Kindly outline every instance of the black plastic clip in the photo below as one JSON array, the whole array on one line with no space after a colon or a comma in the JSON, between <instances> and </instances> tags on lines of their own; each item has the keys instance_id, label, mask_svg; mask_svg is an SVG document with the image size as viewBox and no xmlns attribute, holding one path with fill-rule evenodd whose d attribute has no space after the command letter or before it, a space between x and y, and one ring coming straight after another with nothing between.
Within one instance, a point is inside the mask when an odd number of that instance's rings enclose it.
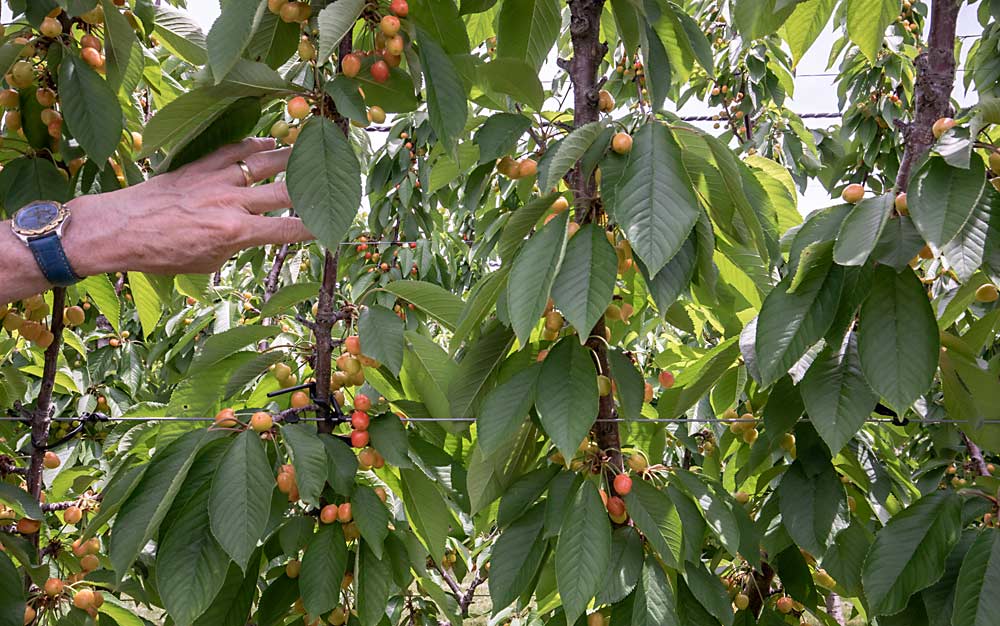
<instances>
[{"instance_id":1,"label":"black plastic clip","mask_svg":"<svg viewBox=\"0 0 1000 626\"><path fill-rule=\"evenodd\" d=\"M45 451L54 449L64 444L75 437L82 432L88 423L106 422L110 420L110 417L100 412L91 412L93 413L84 414L79 421L79 424L57 441L50 443L44 443L40 445L32 436L32 446L36 449Z\"/></svg>"},{"instance_id":2,"label":"black plastic clip","mask_svg":"<svg viewBox=\"0 0 1000 626\"><path fill-rule=\"evenodd\" d=\"M910 422L909 418L903 417L899 415L894 415L891 420L893 425L902 427L907 426Z\"/></svg>"}]
</instances>

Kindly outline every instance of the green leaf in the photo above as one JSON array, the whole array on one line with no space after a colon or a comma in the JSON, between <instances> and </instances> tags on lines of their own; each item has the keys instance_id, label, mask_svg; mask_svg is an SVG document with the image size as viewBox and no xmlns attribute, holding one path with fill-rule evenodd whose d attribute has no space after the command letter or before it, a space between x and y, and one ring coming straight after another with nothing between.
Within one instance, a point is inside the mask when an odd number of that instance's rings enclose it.
<instances>
[{"instance_id":1,"label":"green leaf","mask_svg":"<svg viewBox=\"0 0 1000 626\"><path fill-rule=\"evenodd\" d=\"M402 469L400 475L402 496L408 519L432 558L439 564L443 556L451 522L451 518L448 505L438 488L427 476L418 470Z\"/></svg>"},{"instance_id":2,"label":"green leaf","mask_svg":"<svg viewBox=\"0 0 1000 626\"><path fill-rule=\"evenodd\" d=\"M675 256L688 237L699 217L701 210L681 161L681 151L669 128L660 122L648 122L634 136L634 142L629 161L616 194L613 214L624 230L636 256L642 260L653 277Z\"/></svg>"},{"instance_id":3,"label":"green leaf","mask_svg":"<svg viewBox=\"0 0 1000 626\"><path fill-rule=\"evenodd\" d=\"M362 543L359 549L358 569L357 576L357 608L361 626L375 626L385 619L390 592L390 584L393 580L390 559L380 560L376 557L366 543Z\"/></svg>"},{"instance_id":4,"label":"green leaf","mask_svg":"<svg viewBox=\"0 0 1000 626\"><path fill-rule=\"evenodd\" d=\"M925 241L939 248L955 237L962 229L980 200L986 183L985 168L981 159L972 159L968 169L955 168L940 158L932 158L914 175L907 196L911 218Z\"/></svg>"},{"instance_id":5,"label":"green leaf","mask_svg":"<svg viewBox=\"0 0 1000 626\"><path fill-rule=\"evenodd\" d=\"M162 314L163 303L158 294L153 284L147 276L138 272L130 272L128 278L130 287L132 291L144 336L148 339L152 336Z\"/></svg>"},{"instance_id":6,"label":"green leaf","mask_svg":"<svg viewBox=\"0 0 1000 626\"><path fill-rule=\"evenodd\" d=\"M246 570L250 557L263 533L268 517L272 493L275 487L274 476L259 436L253 430L247 430L236 437L224 456L212 481L209 508L212 532L225 550L242 570Z\"/></svg>"},{"instance_id":7,"label":"green leaf","mask_svg":"<svg viewBox=\"0 0 1000 626\"><path fill-rule=\"evenodd\" d=\"M25 600L23 591L24 579L5 552L0 557L0 589L4 590L0 594L0 623L17 626L24 624Z\"/></svg>"},{"instance_id":8,"label":"green leaf","mask_svg":"<svg viewBox=\"0 0 1000 626\"><path fill-rule=\"evenodd\" d=\"M549 159L544 181L539 181L539 185L542 190L551 190L556 189L563 178L578 162L605 130L606 126L601 122L592 122L573 130L570 134L557 144L554 155Z\"/></svg>"},{"instance_id":9,"label":"green leaf","mask_svg":"<svg viewBox=\"0 0 1000 626\"><path fill-rule=\"evenodd\" d=\"M984 527L970 548L963 562L955 587L956 592L952 624L966 626L988 626L1000 612L1000 596L994 594L995 585L1000 581L1000 530Z\"/></svg>"},{"instance_id":10,"label":"green leaf","mask_svg":"<svg viewBox=\"0 0 1000 626\"><path fill-rule=\"evenodd\" d=\"M91 160L102 164L114 153L123 132L122 112L118 99L109 84L99 74L80 58L67 53L59 67L59 88L75 95L62 102L62 114L71 133L78 141Z\"/></svg>"},{"instance_id":11,"label":"green leaf","mask_svg":"<svg viewBox=\"0 0 1000 626\"><path fill-rule=\"evenodd\" d=\"M452 415L448 390L457 373L458 366L439 345L432 340L413 331L406 331L405 336L407 343L401 370L401 381L407 396L416 398L423 402L432 417L469 417L465 415Z\"/></svg>"},{"instance_id":12,"label":"green leaf","mask_svg":"<svg viewBox=\"0 0 1000 626\"><path fill-rule=\"evenodd\" d=\"M40 521L44 519L42 511L38 502L25 490L9 483L0 482L0 499L21 516Z\"/></svg>"},{"instance_id":13,"label":"green leaf","mask_svg":"<svg viewBox=\"0 0 1000 626\"><path fill-rule=\"evenodd\" d=\"M470 44L465 24L460 15L454 0L410 0L409 5L409 18L443 47L444 52L450 55L468 54L470 50Z\"/></svg>"},{"instance_id":14,"label":"green leaf","mask_svg":"<svg viewBox=\"0 0 1000 626\"><path fill-rule=\"evenodd\" d=\"M644 480L634 480L632 491L625 496L627 510L637 529L641 532L667 566L679 568L682 544L681 521L677 511L667 494Z\"/></svg>"},{"instance_id":15,"label":"green leaf","mask_svg":"<svg viewBox=\"0 0 1000 626\"><path fill-rule=\"evenodd\" d=\"M513 151L519 139L531 126L531 120L523 115L511 113L498 113L489 117L478 128L474 136L473 142L480 147L479 163L484 163L495 160Z\"/></svg>"},{"instance_id":16,"label":"green leaf","mask_svg":"<svg viewBox=\"0 0 1000 626\"><path fill-rule=\"evenodd\" d=\"M204 34L198 24L186 13L169 6L158 6L156 7L155 26L155 32L166 48L193 65L199 66L208 62L207 47Z\"/></svg>"},{"instance_id":17,"label":"green leaf","mask_svg":"<svg viewBox=\"0 0 1000 626\"><path fill-rule=\"evenodd\" d=\"M333 99L338 112L352 121L361 124L368 125L367 108L359 90L357 82L339 73L333 81L326 83L325 90ZM337 6L337 2L328 6L324 11L333 7Z\"/></svg>"},{"instance_id":18,"label":"green leaf","mask_svg":"<svg viewBox=\"0 0 1000 626\"><path fill-rule=\"evenodd\" d=\"M1000 211L1000 194L996 193L987 189L980 199L969 218L958 234L941 248L942 254L961 282L969 281L982 265L989 231L989 223L995 209Z\"/></svg>"},{"instance_id":19,"label":"green leaf","mask_svg":"<svg viewBox=\"0 0 1000 626\"><path fill-rule=\"evenodd\" d=\"M189 626L207 610L221 588L230 564L230 559L214 537L210 529L208 505L209 493L208 489L202 489L190 499L171 524L157 549L157 589L167 611L179 626Z\"/></svg>"},{"instance_id":20,"label":"green leaf","mask_svg":"<svg viewBox=\"0 0 1000 626\"><path fill-rule=\"evenodd\" d=\"M872 254L872 258L879 263L892 267L897 271L903 271L924 245L923 239L913 224L912 220L906 216L894 216L889 219ZM964 257L965 250L956 250L959 257ZM985 228L982 236L985 241Z\"/></svg>"},{"instance_id":21,"label":"green leaf","mask_svg":"<svg viewBox=\"0 0 1000 626\"><path fill-rule=\"evenodd\" d=\"M661 396L657 406L659 417L670 418L679 416L701 399L730 367L740 354L739 337L732 337L719 344L685 369L676 379L674 386L664 392Z\"/></svg>"},{"instance_id":22,"label":"green leaf","mask_svg":"<svg viewBox=\"0 0 1000 626\"><path fill-rule=\"evenodd\" d=\"M381 107L388 113L403 113L416 110L419 104L417 97L414 91L414 83L412 77L406 72L398 68L390 68L390 78L384 83L375 82L371 77L370 72L362 72L354 80L364 89L366 105L377 105Z\"/></svg>"},{"instance_id":23,"label":"green leaf","mask_svg":"<svg viewBox=\"0 0 1000 626\"><path fill-rule=\"evenodd\" d=\"M300 596L298 580L289 578L283 574L265 588L261 595L256 616L257 622L260 626L279 626L284 624L284 620L293 604Z\"/></svg>"},{"instance_id":24,"label":"green leaf","mask_svg":"<svg viewBox=\"0 0 1000 626\"><path fill-rule=\"evenodd\" d=\"M0 195L6 215L10 215L34 200L53 200L67 203L72 197L68 184L58 168L49 159L23 157L8 162L0 173Z\"/></svg>"},{"instance_id":25,"label":"green leaf","mask_svg":"<svg viewBox=\"0 0 1000 626\"><path fill-rule=\"evenodd\" d=\"M157 112L149 121L144 129L143 149L138 156L142 158L150 156L160 149L174 154L201 134L232 105L241 98L231 93L223 86L215 87L194 89L179 96Z\"/></svg>"},{"instance_id":26,"label":"green leaf","mask_svg":"<svg viewBox=\"0 0 1000 626\"><path fill-rule=\"evenodd\" d=\"M273 317L282 313L292 313L288 310L302 302L318 295L320 284L316 282L305 282L288 285L283 287L273 294L269 300L261 306L260 317Z\"/></svg>"},{"instance_id":27,"label":"green leaf","mask_svg":"<svg viewBox=\"0 0 1000 626\"><path fill-rule=\"evenodd\" d=\"M117 91L122 84L134 47L138 46L137 36L125 17L110 0L101 0L101 5L104 10L105 26L104 50L106 55L107 77L108 84L113 91Z\"/></svg>"},{"instance_id":28,"label":"green leaf","mask_svg":"<svg viewBox=\"0 0 1000 626\"><path fill-rule=\"evenodd\" d=\"M491 561L489 591L495 612L510 605L520 596L526 592L542 563L539 557L545 545L545 541L542 531L544 520L544 505L540 503L534 505L501 533L494 547Z\"/></svg>"},{"instance_id":29,"label":"green leaf","mask_svg":"<svg viewBox=\"0 0 1000 626\"><path fill-rule=\"evenodd\" d=\"M355 217L361 202L360 166L353 149L341 130L333 121L322 117L313 117L304 126L294 146L289 161L286 179L289 193L297 212L307 227L322 243L334 249L339 245Z\"/></svg>"},{"instance_id":30,"label":"green leaf","mask_svg":"<svg viewBox=\"0 0 1000 626\"><path fill-rule=\"evenodd\" d=\"M837 532L846 527L845 521L849 516L844 488L832 464L827 464L821 473L814 475L809 474L802 462L796 460L784 474L776 491L779 499L782 522L791 537L798 545L814 554L821 554Z\"/></svg>"},{"instance_id":31,"label":"green leaf","mask_svg":"<svg viewBox=\"0 0 1000 626\"><path fill-rule=\"evenodd\" d=\"M478 444L486 455L490 455L508 444L520 429L535 400L535 386L542 367L532 366L518 372L508 380L494 388L486 397L477 417L477 428Z\"/></svg>"},{"instance_id":32,"label":"green leaf","mask_svg":"<svg viewBox=\"0 0 1000 626\"><path fill-rule=\"evenodd\" d=\"M544 214L549 211L552 205L559 194L551 193L546 195L532 199L516 210L503 228L498 247L501 256L506 261L523 246L524 240Z\"/></svg>"},{"instance_id":33,"label":"green leaf","mask_svg":"<svg viewBox=\"0 0 1000 626\"><path fill-rule=\"evenodd\" d=\"M480 326L485 316L496 307L500 297L507 285L510 266L501 266L497 271L489 273L481 280L473 288L464 307L457 327L449 343L449 351L453 354L458 350L469 335Z\"/></svg>"},{"instance_id":34,"label":"green leaf","mask_svg":"<svg viewBox=\"0 0 1000 626\"><path fill-rule=\"evenodd\" d=\"M497 31L497 56L524 60L536 69L541 68L558 36L561 24L561 8L557 0L508 0L501 3Z\"/></svg>"},{"instance_id":35,"label":"green leaf","mask_svg":"<svg viewBox=\"0 0 1000 626\"><path fill-rule=\"evenodd\" d=\"M933 311L925 291L918 277L911 270L900 273L881 265L875 271L872 289L860 312L858 338L858 347L862 371L872 388L898 413L902 413L923 393L931 386L937 366L939 347L939 335Z\"/></svg>"},{"instance_id":36,"label":"green leaf","mask_svg":"<svg viewBox=\"0 0 1000 626\"><path fill-rule=\"evenodd\" d=\"M385 505L371 487L360 485L355 490L351 499L353 516L364 540L372 550L376 557L382 558L384 542L389 533L388 526L390 522L389 513Z\"/></svg>"},{"instance_id":37,"label":"green leaf","mask_svg":"<svg viewBox=\"0 0 1000 626\"><path fill-rule=\"evenodd\" d=\"M320 524L319 529L309 542L304 554L299 579L299 588L304 605L309 614L318 615L328 612L339 604L341 589L341 582L347 569L348 561L348 552L341 524Z\"/></svg>"},{"instance_id":38,"label":"green leaf","mask_svg":"<svg viewBox=\"0 0 1000 626\"><path fill-rule=\"evenodd\" d=\"M568 241L562 264L551 290L553 300L566 319L575 327L582 343L611 303L617 275L617 254L607 239L604 229L594 224L586 224Z\"/></svg>"},{"instance_id":39,"label":"green leaf","mask_svg":"<svg viewBox=\"0 0 1000 626\"><path fill-rule=\"evenodd\" d=\"M560 532L555 554L555 565L558 588L568 624L573 624L585 611L590 601L597 593L601 587L611 559L611 529L607 513L596 488L592 482L586 481L577 491L566 509Z\"/></svg>"},{"instance_id":40,"label":"green leaf","mask_svg":"<svg viewBox=\"0 0 1000 626\"><path fill-rule=\"evenodd\" d=\"M221 590L212 603L211 607L195 622L194 626L242 626L247 622L256 592L259 575L255 569L248 572L244 575L236 564L231 564ZM256 562L260 557L260 552L256 551L252 556L251 562Z\"/></svg>"},{"instance_id":41,"label":"green leaf","mask_svg":"<svg viewBox=\"0 0 1000 626\"><path fill-rule=\"evenodd\" d=\"M95 275L85 279L81 285L96 306L99 311L107 320L116 333L120 332L120 318L121 304L113 285L107 275Z\"/></svg>"},{"instance_id":42,"label":"green leaf","mask_svg":"<svg viewBox=\"0 0 1000 626\"><path fill-rule=\"evenodd\" d=\"M864 265L874 249L892 213L894 198L892 192L884 195L864 199L855 206L843 221L836 239L833 255L834 261L840 265L851 266Z\"/></svg>"},{"instance_id":43,"label":"green leaf","mask_svg":"<svg viewBox=\"0 0 1000 626\"><path fill-rule=\"evenodd\" d=\"M886 29L899 16L900 4L899 0L846 0L847 32L852 42L856 44L869 61L874 63L883 44Z\"/></svg>"},{"instance_id":44,"label":"green leaf","mask_svg":"<svg viewBox=\"0 0 1000 626\"><path fill-rule=\"evenodd\" d=\"M392 281L382 288L411 304L435 319L450 330L454 330L462 314L465 305L461 298L438 285L432 283L412 280Z\"/></svg>"},{"instance_id":45,"label":"green leaf","mask_svg":"<svg viewBox=\"0 0 1000 626\"><path fill-rule=\"evenodd\" d=\"M255 18L262 6L260 0L229 0L221 6L221 14L214 22L208 34L207 43L208 62L214 76L216 84L220 83L237 62L251 39L253 34Z\"/></svg>"},{"instance_id":46,"label":"green leaf","mask_svg":"<svg viewBox=\"0 0 1000 626\"><path fill-rule=\"evenodd\" d=\"M632 626L682 626L675 609L676 604L670 584L665 571L652 555L648 555L645 560L639 582L634 593L634 597L632 609Z\"/></svg>"},{"instance_id":47,"label":"green leaf","mask_svg":"<svg viewBox=\"0 0 1000 626\"><path fill-rule=\"evenodd\" d=\"M529 239L514 261L508 281L507 294L507 307L513 329L522 345L527 344L531 334L545 310L553 284L561 266L567 245L568 212L563 212L544 226Z\"/></svg>"},{"instance_id":48,"label":"green leaf","mask_svg":"<svg viewBox=\"0 0 1000 626\"><path fill-rule=\"evenodd\" d=\"M684 572L688 588L702 606L723 625L733 624L733 610L728 591L718 576L712 575L703 563L689 563L684 565Z\"/></svg>"},{"instance_id":49,"label":"green leaf","mask_svg":"<svg viewBox=\"0 0 1000 626\"><path fill-rule=\"evenodd\" d=\"M527 105L536 110L542 110L544 98L544 92L543 87L532 67L522 60L510 58L495 58L491 62L475 66L477 74L484 82L488 89L510 96L516 100Z\"/></svg>"},{"instance_id":50,"label":"green leaf","mask_svg":"<svg viewBox=\"0 0 1000 626\"><path fill-rule=\"evenodd\" d=\"M581 346L572 338L564 338L553 347L543 362L536 389L536 407L543 428L566 459L572 459L597 417L598 409L598 398L597 373L590 350Z\"/></svg>"},{"instance_id":51,"label":"green leaf","mask_svg":"<svg viewBox=\"0 0 1000 626\"><path fill-rule=\"evenodd\" d=\"M404 328L403 322L390 310L377 305L371 305L362 309L359 319L358 326L359 337L365 354L381 362L394 374L398 377L403 360L404 338L403 334Z\"/></svg>"},{"instance_id":52,"label":"green leaf","mask_svg":"<svg viewBox=\"0 0 1000 626\"><path fill-rule=\"evenodd\" d=\"M833 454L838 454L864 423L874 409L878 401L878 395L871 390L862 372L855 335L853 331L846 334L840 345L828 344L813 363L800 384L801 395L812 424Z\"/></svg>"},{"instance_id":53,"label":"green leaf","mask_svg":"<svg viewBox=\"0 0 1000 626\"><path fill-rule=\"evenodd\" d=\"M489 329L475 342L468 346L463 355L456 372L447 389L452 416L462 417L476 416L489 382L512 346L514 338L510 329L495 321Z\"/></svg>"},{"instance_id":54,"label":"green leaf","mask_svg":"<svg viewBox=\"0 0 1000 626\"><path fill-rule=\"evenodd\" d=\"M777 4L782 0L734 0L733 15L734 24L746 39L757 39L776 32L791 14L795 5L785 6L779 9Z\"/></svg>"},{"instance_id":55,"label":"green leaf","mask_svg":"<svg viewBox=\"0 0 1000 626\"><path fill-rule=\"evenodd\" d=\"M239 351L251 346L255 348L258 342L276 337L281 328L273 327L251 326L237 326L208 338L193 361L190 370L192 374L217 363Z\"/></svg>"},{"instance_id":56,"label":"green leaf","mask_svg":"<svg viewBox=\"0 0 1000 626\"><path fill-rule=\"evenodd\" d=\"M357 457L346 443L338 438L327 435L322 435L318 437L323 443L327 452L329 482L337 493L348 496L352 493L355 485L354 480L358 465ZM376 419L371 421L370 428L374 430L371 435L372 442L376 442L376 424L384 420ZM388 452L388 448L378 447L384 452ZM387 453L386 458L392 461ZM397 461L394 465L401 465Z\"/></svg>"},{"instance_id":57,"label":"green leaf","mask_svg":"<svg viewBox=\"0 0 1000 626\"><path fill-rule=\"evenodd\" d=\"M756 325L756 343L757 365L763 385L769 385L785 375L788 371L826 332L834 320L843 282L843 268L830 265L829 249L826 250L826 262L815 265L793 293L787 292L792 280L788 276L769 293L764 302Z\"/></svg>"},{"instance_id":58,"label":"green leaf","mask_svg":"<svg viewBox=\"0 0 1000 626\"><path fill-rule=\"evenodd\" d=\"M847 528L838 533L823 555L822 560L823 566L837 582L838 587L848 591L851 596L858 596L862 595L861 575L863 564L873 538L869 532L861 527L858 523L854 522Z\"/></svg>"},{"instance_id":59,"label":"green leaf","mask_svg":"<svg viewBox=\"0 0 1000 626\"><path fill-rule=\"evenodd\" d=\"M605 577L606 583L598 592L595 601L596 605L607 604L613 604L622 601L634 590L640 578L643 562L643 544L641 536L633 527L623 526L613 530L612 537L611 558L608 571Z\"/></svg>"},{"instance_id":60,"label":"green leaf","mask_svg":"<svg viewBox=\"0 0 1000 626\"><path fill-rule=\"evenodd\" d=\"M941 576L948 555L961 533L961 499L955 491L943 490L932 492L893 516L878 533L865 561L862 577L865 592L872 615L889 615L903 610L912 594L931 585Z\"/></svg>"},{"instance_id":61,"label":"green leaf","mask_svg":"<svg viewBox=\"0 0 1000 626\"><path fill-rule=\"evenodd\" d=\"M314 506L319 506L322 492L327 479L328 471L328 461L324 445L316 435L316 430L313 425L304 423L283 425L280 429L286 443L291 450L292 462L295 469L296 481L300 495L300 499L307 504Z\"/></svg>"},{"instance_id":62,"label":"green leaf","mask_svg":"<svg viewBox=\"0 0 1000 626\"><path fill-rule=\"evenodd\" d=\"M817 39L828 23L835 7L837 0L808 0L797 4L783 26L784 38L792 52L793 62L793 67L799 62Z\"/></svg>"},{"instance_id":63,"label":"green leaf","mask_svg":"<svg viewBox=\"0 0 1000 626\"><path fill-rule=\"evenodd\" d=\"M619 401L619 414L626 419L633 420L641 419L641 414L645 390L645 382L641 373L630 358L619 349L608 350L608 357L610 369L610 376L615 383L616 391Z\"/></svg>"},{"instance_id":64,"label":"green leaf","mask_svg":"<svg viewBox=\"0 0 1000 626\"><path fill-rule=\"evenodd\" d=\"M199 449L214 436L208 430L197 430L183 435L155 454L149 463L147 469L119 510L108 546L110 560L119 580L123 578L134 561L150 539L155 536L160 524L166 515L193 464Z\"/></svg>"},{"instance_id":65,"label":"green leaf","mask_svg":"<svg viewBox=\"0 0 1000 626\"><path fill-rule=\"evenodd\" d=\"M425 76L427 105L431 126L440 141L446 146L451 146L464 131L468 113L468 103L465 89L454 63L442 47L425 32L420 30L417 36L420 61ZM448 3L452 0L445 0L442 4Z\"/></svg>"},{"instance_id":66,"label":"green leaf","mask_svg":"<svg viewBox=\"0 0 1000 626\"><path fill-rule=\"evenodd\" d=\"M318 15L319 37L318 53L317 58L320 63L324 63L333 55L342 39L351 32L365 5L365 0L338 0L327 5Z\"/></svg>"}]
</instances>

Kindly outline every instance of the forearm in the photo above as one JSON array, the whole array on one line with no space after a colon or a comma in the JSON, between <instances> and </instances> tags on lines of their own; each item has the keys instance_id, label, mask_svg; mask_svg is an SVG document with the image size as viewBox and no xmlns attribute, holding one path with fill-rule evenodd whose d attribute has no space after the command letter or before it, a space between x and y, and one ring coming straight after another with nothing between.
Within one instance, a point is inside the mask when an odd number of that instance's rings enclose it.
<instances>
[{"instance_id":1,"label":"forearm","mask_svg":"<svg viewBox=\"0 0 1000 626\"><path fill-rule=\"evenodd\" d=\"M117 260L124 243L111 241L106 234L113 230L109 226L112 217L100 209L100 196L83 196L68 203L73 215L64 232L63 245L71 265L77 274L84 277L110 271L116 271L123 261ZM43 292L51 287L42 273L30 250L11 230L10 221L0 222L0 306Z\"/></svg>"},{"instance_id":2,"label":"forearm","mask_svg":"<svg viewBox=\"0 0 1000 626\"><path fill-rule=\"evenodd\" d=\"M49 288L48 284L29 250L11 231L9 221L5 221L0 224L0 259L2 259L2 271L0 271L0 306L22 299L41 292Z\"/></svg>"}]
</instances>

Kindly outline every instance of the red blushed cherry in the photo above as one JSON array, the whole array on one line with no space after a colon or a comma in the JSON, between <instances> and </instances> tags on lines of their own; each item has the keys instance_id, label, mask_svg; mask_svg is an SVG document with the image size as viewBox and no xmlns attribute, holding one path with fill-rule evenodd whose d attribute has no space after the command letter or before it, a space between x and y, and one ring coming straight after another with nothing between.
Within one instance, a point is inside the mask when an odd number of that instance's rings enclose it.
<instances>
[{"instance_id":1,"label":"red blushed cherry","mask_svg":"<svg viewBox=\"0 0 1000 626\"><path fill-rule=\"evenodd\" d=\"M623 473L616 476L613 482L614 489L619 494L623 496L629 494L632 488L632 480L628 475Z\"/></svg>"},{"instance_id":2,"label":"red blushed cherry","mask_svg":"<svg viewBox=\"0 0 1000 626\"><path fill-rule=\"evenodd\" d=\"M351 415L351 426L357 431L367 431L370 421L368 414L363 411L355 410Z\"/></svg>"},{"instance_id":3,"label":"red blushed cherry","mask_svg":"<svg viewBox=\"0 0 1000 626\"><path fill-rule=\"evenodd\" d=\"M379 60L372 64L370 71L373 80L378 83L384 83L389 80L390 74L390 69L387 63L383 60Z\"/></svg>"},{"instance_id":4,"label":"red blushed cherry","mask_svg":"<svg viewBox=\"0 0 1000 626\"><path fill-rule=\"evenodd\" d=\"M359 430L353 430L350 436L352 446L356 448L363 448L369 444L369 435L367 431Z\"/></svg>"}]
</instances>

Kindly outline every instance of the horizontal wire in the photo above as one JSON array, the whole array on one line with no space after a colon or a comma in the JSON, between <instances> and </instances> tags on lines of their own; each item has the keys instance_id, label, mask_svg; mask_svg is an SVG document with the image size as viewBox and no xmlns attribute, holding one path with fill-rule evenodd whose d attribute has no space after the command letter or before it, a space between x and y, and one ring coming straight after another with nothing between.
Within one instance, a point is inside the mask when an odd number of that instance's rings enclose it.
<instances>
[{"instance_id":1,"label":"horizontal wire","mask_svg":"<svg viewBox=\"0 0 1000 626\"><path fill-rule=\"evenodd\" d=\"M718 423L722 424L745 423L757 423L761 420L738 418L731 419L721 418L650 418L646 419L600 418L594 422L611 423L671 423L675 424L690 423ZM103 418L97 421L141 422L158 421L201 422L215 422L215 417L175 416L152 417L130 416ZM411 422L460 422L471 423L477 420L472 417L452 417L446 418L417 417L404 419ZM929 419L910 419L907 423L918 424L966 424L967 420L927 418ZM52 421L61 422L88 421L87 417L54 417ZM892 418L867 418L866 423L896 423ZM26 418L0 416L0 421L25 422ZM322 422L327 420L317 417L312 418L300 417L297 421L306 422ZM983 420L982 424L1000 424L1000 418L991 420ZM252 413L238 413L237 416L248 416ZM810 421L809 418L799 418L800 422Z\"/></svg>"}]
</instances>

